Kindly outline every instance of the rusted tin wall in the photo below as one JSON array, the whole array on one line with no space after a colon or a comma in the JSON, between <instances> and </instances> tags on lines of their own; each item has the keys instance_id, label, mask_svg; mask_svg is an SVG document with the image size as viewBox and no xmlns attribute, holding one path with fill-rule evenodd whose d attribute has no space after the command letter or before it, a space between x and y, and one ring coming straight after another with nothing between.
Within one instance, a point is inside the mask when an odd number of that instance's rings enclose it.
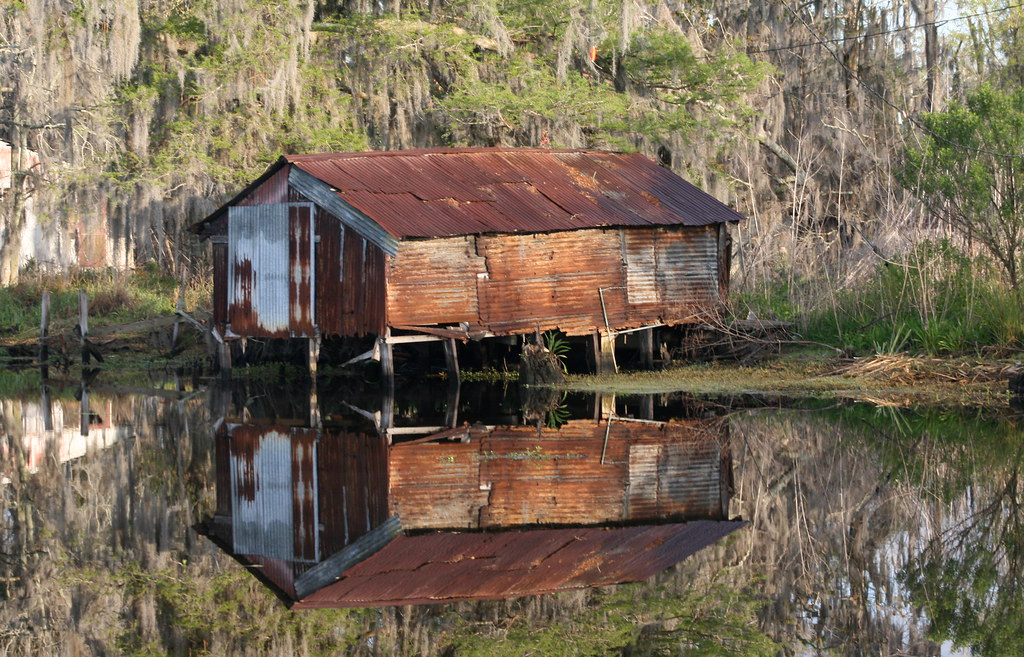
<instances>
[{"instance_id":1,"label":"rusted tin wall","mask_svg":"<svg viewBox=\"0 0 1024 657\"><path fill-rule=\"evenodd\" d=\"M388 507L387 502L387 441L382 436L341 432L332 432L323 434L318 445L318 470L320 486L317 502L320 512L322 555L328 558L387 520Z\"/></svg>"},{"instance_id":2,"label":"rusted tin wall","mask_svg":"<svg viewBox=\"0 0 1024 657\"><path fill-rule=\"evenodd\" d=\"M478 281L487 277L486 261L476 253L476 238L471 236L423 240L408 240L400 243L398 254L393 258L389 274L388 299L389 323L394 326L469 323L477 327L481 323L477 291Z\"/></svg>"},{"instance_id":3,"label":"rusted tin wall","mask_svg":"<svg viewBox=\"0 0 1024 657\"><path fill-rule=\"evenodd\" d=\"M289 191L288 182L288 167L283 167L275 173L242 199L238 204L243 206L252 205L287 203Z\"/></svg>"},{"instance_id":4,"label":"rusted tin wall","mask_svg":"<svg viewBox=\"0 0 1024 657\"><path fill-rule=\"evenodd\" d=\"M289 240L288 245L289 267L288 286L289 322L288 329L292 335L313 336L315 324L314 309L315 270L314 257L314 226L311 206L291 205L289 209Z\"/></svg>"},{"instance_id":5,"label":"rusted tin wall","mask_svg":"<svg viewBox=\"0 0 1024 657\"><path fill-rule=\"evenodd\" d=\"M592 421L573 421L556 430L543 430L539 436L533 427L504 427L472 433L470 442L459 444L425 443L393 446L389 463L392 513L400 516L406 529L504 528L525 525L594 524L690 518L722 519L727 511L722 500L728 497L728 465L731 461L727 439L720 425L714 422L673 423L661 426L613 423L605 445L606 424Z\"/></svg>"},{"instance_id":6,"label":"rusted tin wall","mask_svg":"<svg viewBox=\"0 0 1024 657\"><path fill-rule=\"evenodd\" d=\"M316 561L319 557L318 508L316 504L317 479L316 432L310 429L239 426L230 429L230 475L232 542L234 551L239 554L255 555L288 561Z\"/></svg>"},{"instance_id":7,"label":"rusted tin wall","mask_svg":"<svg viewBox=\"0 0 1024 657\"><path fill-rule=\"evenodd\" d=\"M493 235L403 241L389 267L388 312L391 326L468 323L473 330L503 335L557 328L570 335L588 334L594 330L634 328L662 321L671 324L694 320L700 314L717 309L720 297L718 230L715 226L599 229L527 235Z\"/></svg>"},{"instance_id":8,"label":"rusted tin wall","mask_svg":"<svg viewBox=\"0 0 1024 657\"><path fill-rule=\"evenodd\" d=\"M316 209L318 243L316 260L317 264L316 311L319 326L323 335L357 336L383 333L385 326L385 255L379 248L342 223L338 218L320 207Z\"/></svg>"},{"instance_id":9,"label":"rusted tin wall","mask_svg":"<svg viewBox=\"0 0 1024 657\"><path fill-rule=\"evenodd\" d=\"M414 445L397 445L392 447L389 457L390 506L392 515L399 515L405 528L476 528L479 522L479 509L488 503L489 491L480 487L481 450L478 440L467 443L426 443Z\"/></svg>"},{"instance_id":10,"label":"rusted tin wall","mask_svg":"<svg viewBox=\"0 0 1024 657\"><path fill-rule=\"evenodd\" d=\"M218 327L222 328L228 320L228 305L227 301L228 295L228 251L226 242L215 242L212 246L213 276L213 320Z\"/></svg>"}]
</instances>

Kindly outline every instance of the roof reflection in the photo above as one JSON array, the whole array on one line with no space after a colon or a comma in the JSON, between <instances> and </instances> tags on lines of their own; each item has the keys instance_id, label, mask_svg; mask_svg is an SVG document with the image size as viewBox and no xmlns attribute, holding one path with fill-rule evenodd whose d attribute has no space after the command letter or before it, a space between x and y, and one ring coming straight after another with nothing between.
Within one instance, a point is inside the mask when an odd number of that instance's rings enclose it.
<instances>
[{"instance_id":1,"label":"roof reflection","mask_svg":"<svg viewBox=\"0 0 1024 657\"><path fill-rule=\"evenodd\" d=\"M243 404L227 404L216 442L217 511L201 529L294 608L396 605L506 598L648 579L745 524L728 518L732 462L727 425L718 418L678 416L661 420L616 415L608 399L578 398L555 414L523 425L515 399L494 400L489 412L472 414L460 407L457 388L441 403L419 399L405 406L396 399L346 401L343 395L326 404L324 396L310 395L311 403L289 412L281 404L286 394L245 394ZM653 416L653 400L639 400L632 405ZM521 423L488 424L495 415Z\"/></svg>"}]
</instances>

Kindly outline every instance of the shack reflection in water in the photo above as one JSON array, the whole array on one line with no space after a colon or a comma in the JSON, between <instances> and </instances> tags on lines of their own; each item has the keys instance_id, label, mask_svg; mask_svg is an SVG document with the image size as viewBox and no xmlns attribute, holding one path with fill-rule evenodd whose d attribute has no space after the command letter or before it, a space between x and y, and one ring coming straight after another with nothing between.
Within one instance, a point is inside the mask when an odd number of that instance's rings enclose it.
<instances>
[{"instance_id":1,"label":"shack reflection in water","mask_svg":"<svg viewBox=\"0 0 1024 657\"><path fill-rule=\"evenodd\" d=\"M637 420L595 410L588 419L567 419L563 408L558 427L543 423L494 425L478 418L457 424L457 391L451 391L445 416L451 426L439 427L404 416L403 428L353 403L339 402L337 413L307 406L283 418L280 394L249 395L245 406L230 411L217 432L217 510L200 529L294 608L382 606L509 598L647 579L746 524L728 516L732 461L726 424L717 419ZM278 407L270 414L258 400L273 400ZM380 407L393 414L394 401L380 400ZM419 399L417 407L438 408Z\"/></svg>"}]
</instances>

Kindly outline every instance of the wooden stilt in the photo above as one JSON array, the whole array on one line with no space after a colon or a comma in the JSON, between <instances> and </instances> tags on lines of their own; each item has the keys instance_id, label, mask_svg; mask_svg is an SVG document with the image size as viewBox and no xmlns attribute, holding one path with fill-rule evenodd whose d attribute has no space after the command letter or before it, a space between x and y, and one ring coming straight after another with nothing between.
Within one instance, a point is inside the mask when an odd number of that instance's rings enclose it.
<instances>
[{"instance_id":1,"label":"wooden stilt","mask_svg":"<svg viewBox=\"0 0 1024 657\"><path fill-rule=\"evenodd\" d=\"M223 377L229 377L231 373L232 363L230 343L225 340L220 340L217 347L218 355L218 364L220 372Z\"/></svg>"},{"instance_id":2,"label":"wooden stilt","mask_svg":"<svg viewBox=\"0 0 1024 657\"><path fill-rule=\"evenodd\" d=\"M314 336L308 339L308 365L310 376L315 379L317 372L318 363L321 346L321 338L319 330L317 329Z\"/></svg>"},{"instance_id":3,"label":"wooden stilt","mask_svg":"<svg viewBox=\"0 0 1024 657\"><path fill-rule=\"evenodd\" d=\"M89 394L85 381L83 380L81 384L80 393L81 408L80 419L80 435L88 437L89 433L89 421L90 417Z\"/></svg>"},{"instance_id":4,"label":"wooden stilt","mask_svg":"<svg viewBox=\"0 0 1024 657\"><path fill-rule=\"evenodd\" d=\"M599 331L594 331L593 335L594 351L597 374L613 374L617 372L617 367L614 350L615 342L615 338L614 334L603 333Z\"/></svg>"},{"instance_id":5,"label":"wooden stilt","mask_svg":"<svg viewBox=\"0 0 1024 657\"><path fill-rule=\"evenodd\" d=\"M82 365L89 365L91 358L90 351L87 344L88 328L88 298L85 290L79 290L79 307L80 319L78 327L79 331L81 353Z\"/></svg>"},{"instance_id":6,"label":"wooden stilt","mask_svg":"<svg viewBox=\"0 0 1024 657\"><path fill-rule=\"evenodd\" d=\"M456 341L451 338L444 342L446 364L449 380L458 383L460 380L460 371L458 362L457 347Z\"/></svg>"},{"instance_id":7,"label":"wooden stilt","mask_svg":"<svg viewBox=\"0 0 1024 657\"><path fill-rule=\"evenodd\" d=\"M187 268L183 268L180 288L176 305L176 312L179 320L181 319L181 314L185 313L185 291L187 279ZM174 321L172 329L171 350L176 349L179 345L181 321Z\"/></svg>"},{"instance_id":8,"label":"wooden stilt","mask_svg":"<svg viewBox=\"0 0 1024 657\"><path fill-rule=\"evenodd\" d=\"M602 418L608 418L615 415L616 403L616 397L615 393L603 393L600 395L601 413Z\"/></svg>"},{"instance_id":9,"label":"wooden stilt","mask_svg":"<svg viewBox=\"0 0 1024 657\"><path fill-rule=\"evenodd\" d=\"M649 328L639 331L640 347L640 364L643 369L653 369L654 365L654 339L653 335L654 329Z\"/></svg>"},{"instance_id":10,"label":"wooden stilt","mask_svg":"<svg viewBox=\"0 0 1024 657\"><path fill-rule=\"evenodd\" d=\"M654 419L654 394L643 395L640 402L640 410L639 414L641 419L652 420Z\"/></svg>"},{"instance_id":11,"label":"wooden stilt","mask_svg":"<svg viewBox=\"0 0 1024 657\"><path fill-rule=\"evenodd\" d=\"M460 398L460 391L461 387L458 380L450 380L447 395L447 408L445 416L445 425L449 427L456 427L458 422L458 414Z\"/></svg>"},{"instance_id":12,"label":"wooden stilt","mask_svg":"<svg viewBox=\"0 0 1024 657\"><path fill-rule=\"evenodd\" d=\"M45 377L42 387L42 399L41 399L43 419L44 429L47 431L53 431L52 408L50 386L45 383Z\"/></svg>"},{"instance_id":13,"label":"wooden stilt","mask_svg":"<svg viewBox=\"0 0 1024 657\"><path fill-rule=\"evenodd\" d=\"M379 339L379 357L381 365L382 376L386 379L391 381L393 386L394 372L394 367L392 346L386 335Z\"/></svg>"},{"instance_id":14,"label":"wooden stilt","mask_svg":"<svg viewBox=\"0 0 1024 657\"><path fill-rule=\"evenodd\" d=\"M48 333L50 302L51 295L49 291L44 291L42 295L41 310L40 338L38 356L38 362L40 366L42 379L45 381L48 377Z\"/></svg>"}]
</instances>

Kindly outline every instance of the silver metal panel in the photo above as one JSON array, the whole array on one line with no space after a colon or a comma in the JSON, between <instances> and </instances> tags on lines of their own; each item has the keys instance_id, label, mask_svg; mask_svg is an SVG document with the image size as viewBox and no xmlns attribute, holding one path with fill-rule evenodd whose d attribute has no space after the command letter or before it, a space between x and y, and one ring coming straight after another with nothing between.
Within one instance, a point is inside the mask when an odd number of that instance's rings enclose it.
<instances>
[{"instance_id":1,"label":"silver metal panel","mask_svg":"<svg viewBox=\"0 0 1024 657\"><path fill-rule=\"evenodd\" d=\"M236 329L243 329L247 334L257 327L271 333L288 331L289 318L289 206L284 203L252 206L236 206L229 209L228 234L228 296L229 320Z\"/></svg>"},{"instance_id":2,"label":"silver metal panel","mask_svg":"<svg viewBox=\"0 0 1024 657\"><path fill-rule=\"evenodd\" d=\"M288 435L272 431L262 435L251 459L233 454L231 466L232 538L235 552L239 554L256 555L291 561L295 559L294 549L291 440ZM254 490L243 490L243 481L255 477Z\"/></svg>"}]
</instances>

